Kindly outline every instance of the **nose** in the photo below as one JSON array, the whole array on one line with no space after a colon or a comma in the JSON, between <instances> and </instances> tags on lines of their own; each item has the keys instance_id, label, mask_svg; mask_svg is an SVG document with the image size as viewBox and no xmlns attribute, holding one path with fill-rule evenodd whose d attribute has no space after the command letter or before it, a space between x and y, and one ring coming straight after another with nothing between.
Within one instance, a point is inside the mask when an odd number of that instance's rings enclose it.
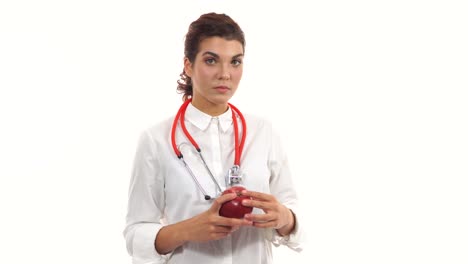
<instances>
[{"instance_id":1,"label":"nose","mask_svg":"<svg viewBox=\"0 0 468 264\"><path fill-rule=\"evenodd\" d=\"M217 77L221 80L229 80L231 75L229 69L229 65L224 65L223 63L220 67L219 76Z\"/></svg>"}]
</instances>

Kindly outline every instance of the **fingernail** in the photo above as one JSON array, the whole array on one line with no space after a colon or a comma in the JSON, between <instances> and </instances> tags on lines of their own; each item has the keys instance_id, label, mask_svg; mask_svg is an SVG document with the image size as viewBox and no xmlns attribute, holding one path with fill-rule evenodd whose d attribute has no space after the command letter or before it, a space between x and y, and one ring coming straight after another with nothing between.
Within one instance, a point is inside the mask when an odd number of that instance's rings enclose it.
<instances>
[{"instance_id":1,"label":"fingernail","mask_svg":"<svg viewBox=\"0 0 468 264\"><path fill-rule=\"evenodd\" d=\"M242 200L242 204L244 205L248 205L248 200Z\"/></svg>"}]
</instances>

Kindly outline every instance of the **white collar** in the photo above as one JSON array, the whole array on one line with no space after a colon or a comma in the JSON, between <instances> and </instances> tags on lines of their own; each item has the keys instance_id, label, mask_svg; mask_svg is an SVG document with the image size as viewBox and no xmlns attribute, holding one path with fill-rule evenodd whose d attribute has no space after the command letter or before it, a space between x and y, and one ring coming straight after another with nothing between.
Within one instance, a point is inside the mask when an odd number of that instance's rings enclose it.
<instances>
[{"instance_id":1,"label":"white collar","mask_svg":"<svg viewBox=\"0 0 468 264\"><path fill-rule=\"evenodd\" d=\"M215 117L209 115L201 111L195 107L190 103L187 108L185 114L185 119L197 127L202 131L207 129L210 123L213 118L217 118L221 127L222 131L225 132L229 129L232 124L232 111L230 106L227 111L220 115Z\"/></svg>"}]
</instances>

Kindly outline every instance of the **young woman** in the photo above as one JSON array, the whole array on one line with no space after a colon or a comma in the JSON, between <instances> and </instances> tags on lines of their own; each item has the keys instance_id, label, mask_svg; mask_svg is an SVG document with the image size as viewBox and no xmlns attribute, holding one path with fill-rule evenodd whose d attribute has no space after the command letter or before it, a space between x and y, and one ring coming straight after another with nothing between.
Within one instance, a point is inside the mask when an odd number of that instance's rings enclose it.
<instances>
[{"instance_id":1,"label":"young woman","mask_svg":"<svg viewBox=\"0 0 468 264\"><path fill-rule=\"evenodd\" d=\"M177 88L183 93L184 102L176 116L162 122L142 133L136 154L133 173L130 185L127 222L124 234L129 252L135 263L272 263L272 245L284 244L300 252L301 232L296 193L291 179L286 156L268 121L248 115L244 116L236 107L228 103L236 91L242 76L245 45L244 35L238 24L225 14L209 13L192 22L186 35L184 67ZM241 219L224 217L219 214L221 206L237 197L234 193L222 195L222 191L238 183L247 189L242 194L253 198L242 201L244 206L253 208L253 212L246 214Z\"/></svg>"}]
</instances>

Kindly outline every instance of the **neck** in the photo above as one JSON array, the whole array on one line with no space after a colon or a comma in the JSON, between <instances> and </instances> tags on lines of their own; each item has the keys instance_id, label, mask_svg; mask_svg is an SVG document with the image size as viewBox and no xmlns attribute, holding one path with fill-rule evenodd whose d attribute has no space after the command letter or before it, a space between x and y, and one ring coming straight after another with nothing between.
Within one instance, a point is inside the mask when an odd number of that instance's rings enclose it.
<instances>
[{"instance_id":1,"label":"neck","mask_svg":"<svg viewBox=\"0 0 468 264\"><path fill-rule=\"evenodd\" d=\"M224 113L228 110L228 104L201 104L196 101L192 101L191 104L199 110L213 117L218 116Z\"/></svg>"}]
</instances>

